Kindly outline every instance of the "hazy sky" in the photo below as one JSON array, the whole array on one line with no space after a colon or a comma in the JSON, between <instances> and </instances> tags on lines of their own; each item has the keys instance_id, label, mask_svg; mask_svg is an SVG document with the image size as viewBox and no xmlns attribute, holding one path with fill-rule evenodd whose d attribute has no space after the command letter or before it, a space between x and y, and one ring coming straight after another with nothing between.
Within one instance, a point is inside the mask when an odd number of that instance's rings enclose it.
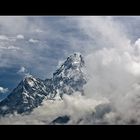
<instances>
[{"instance_id":1,"label":"hazy sky","mask_svg":"<svg viewBox=\"0 0 140 140\"><path fill-rule=\"evenodd\" d=\"M86 17L70 16L61 17L63 16L26 16L1 16L0 19L0 86L1 88L0 93L7 92L7 87L10 91L15 88L22 78L25 73L29 72L35 76L43 79L50 78L60 62L65 60L71 53L76 52L80 52L84 55L89 53L92 50L101 48L106 47L110 47L110 42L107 37L103 39L106 33L106 29L103 30L104 24L108 24L108 21L111 20L115 23L117 23L117 27L121 28L125 34L119 38L130 38L131 42L135 42L140 36L140 16L135 17L125 16L120 17L116 16L112 17L108 16L99 17L93 16ZM92 19L93 24L89 24L83 21ZM112 34L111 38L115 38L116 36ZM104 32L103 34L100 30L100 27ZM111 28L111 24L108 28L108 30ZM94 29L90 32L91 27ZM92 37L88 34L92 33Z\"/></svg>"}]
</instances>

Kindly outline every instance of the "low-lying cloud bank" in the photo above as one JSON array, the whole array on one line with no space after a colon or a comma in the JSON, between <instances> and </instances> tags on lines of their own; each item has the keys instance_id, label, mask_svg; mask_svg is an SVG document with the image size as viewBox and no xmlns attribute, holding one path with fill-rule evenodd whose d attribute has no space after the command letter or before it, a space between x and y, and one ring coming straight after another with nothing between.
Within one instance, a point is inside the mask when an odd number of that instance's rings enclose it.
<instances>
[{"instance_id":1,"label":"low-lying cloud bank","mask_svg":"<svg viewBox=\"0 0 140 140\"><path fill-rule=\"evenodd\" d=\"M109 102L107 100L97 101L93 99L89 99L84 97L79 94L76 93L76 95L72 96L65 95L63 100L51 101L47 100L43 102L42 106L39 107L34 110L31 114L27 115L23 115L23 116L15 114L13 117L13 115L5 117L0 119L0 124L51 124L52 121L57 118L57 117L66 115L70 116L70 121L66 124L77 124L78 122L78 121L87 116L87 114L95 113L95 107L100 104Z\"/></svg>"}]
</instances>

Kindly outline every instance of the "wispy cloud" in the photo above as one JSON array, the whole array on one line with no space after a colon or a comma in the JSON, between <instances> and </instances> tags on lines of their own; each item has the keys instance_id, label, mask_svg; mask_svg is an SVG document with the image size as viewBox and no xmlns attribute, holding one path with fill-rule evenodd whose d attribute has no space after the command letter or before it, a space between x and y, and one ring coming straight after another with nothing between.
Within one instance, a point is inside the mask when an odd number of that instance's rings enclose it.
<instances>
[{"instance_id":1,"label":"wispy cloud","mask_svg":"<svg viewBox=\"0 0 140 140\"><path fill-rule=\"evenodd\" d=\"M7 93L9 91L8 88L0 87L0 93Z\"/></svg>"},{"instance_id":2,"label":"wispy cloud","mask_svg":"<svg viewBox=\"0 0 140 140\"><path fill-rule=\"evenodd\" d=\"M17 39L24 39L24 35L18 34L17 37Z\"/></svg>"},{"instance_id":3,"label":"wispy cloud","mask_svg":"<svg viewBox=\"0 0 140 140\"><path fill-rule=\"evenodd\" d=\"M17 73L23 76L27 75L29 73L27 69L23 66L21 66L19 70L18 69Z\"/></svg>"},{"instance_id":4,"label":"wispy cloud","mask_svg":"<svg viewBox=\"0 0 140 140\"><path fill-rule=\"evenodd\" d=\"M35 43L40 42L37 40L32 38L28 40L30 41L28 42Z\"/></svg>"},{"instance_id":5,"label":"wispy cloud","mask_svg":"<svg viewBox=\"0 0 140 140\"><path fill-rule=\"evenodd\" d=\"M0 40L8 40L8 37L4 35L0 35Z\"/></svg>"}]
</instances>

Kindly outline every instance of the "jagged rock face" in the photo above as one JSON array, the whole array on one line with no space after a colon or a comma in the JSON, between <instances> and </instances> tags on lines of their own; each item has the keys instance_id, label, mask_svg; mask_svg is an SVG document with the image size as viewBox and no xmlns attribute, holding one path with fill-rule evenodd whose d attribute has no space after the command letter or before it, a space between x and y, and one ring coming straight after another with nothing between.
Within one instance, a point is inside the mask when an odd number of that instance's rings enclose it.
<instances>
[{"instance_id":1,"label":"jagged rock face","mask_svg":"<svg viewBox=\"0 0 140 140\"><path fill-rule=\"evenodd\" d=\"M67 59L62 65L53 75L53 83L54 97L57 94L59 94L61 98L64 95L62 94L66 94L70 95L77 91L81 92L83 95L83 85L87 83L86 82L85 76L82 70L83 66L84 68L84 63L83 58L80 53L74 53L74 54L67 58Z\"/></svg>"},{"instance_id":2,"label":"jagged rock face","mask_svg":"<svg viewBox=\"0 0 140 140\"><path fill-rule=\"evenodd\" d=\"M22 113L28 111L28 112L32 111L33 108L38 107L41 103L42 101L48 93L46 92L47 90L45 85L42 80L39 79L35 79L34 77L30 75L31 76L26 76L20 83L7 98L0 103L0 114L6 115L5 114L17 112L18 113Z\"/></svg>"},{"instance_id":3,"label":"jagged rock face","mask_svg":"<svg viewBox=\"0 0 140 140\"><path fill-rule=\"evenodd\" d=\"M67 59L61 66L53 75L52 79L49 79L43 80L35 78L31 75L27 75L11 93L4 100L0 102L0 116L3 116L10 113L14 113L15 112L20 114L23 113L30 112L41 104L44 98L54 100L58 99L62 99L63 95L66 94L70 95L75 93L77 91L81 92L83 95L83 87L86 82L85 76L82 70L83 66L84 68L84 63L83 58L80 53L74 53L74 54L67 58Z\"/></svg>"}]
</instances>

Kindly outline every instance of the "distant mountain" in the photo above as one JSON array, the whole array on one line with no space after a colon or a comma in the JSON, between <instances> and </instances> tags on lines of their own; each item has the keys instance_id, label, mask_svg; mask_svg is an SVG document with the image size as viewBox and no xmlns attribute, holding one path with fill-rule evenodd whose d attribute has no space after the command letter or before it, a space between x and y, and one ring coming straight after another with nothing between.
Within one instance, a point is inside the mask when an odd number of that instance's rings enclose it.
<instances>
[{"instance_id":1,"label":"distant mountain","mask_svg":"<svg viewBox=\"0 0 140 140\"><path fill-rule=\"evenodd\" d=\"M42 101L45 99L50 100L63 99L63 95L66 94L70 95L76 92L77 91L81 92L82 96L84 94L83 87L86 82L85 76L83 72L84 62L82 55L79 53L75 53L70 56L67 59L55 73L53 73L53 77L50 79L42 80L38 78L36 78L31 75L26 75L22 81L19 84L4 100L0 102L0 116L3 116L7 114L12 114L15 112L20 114L23 113L29 113L35 108L41 105Z\"/></svg>"}]
</instances>

